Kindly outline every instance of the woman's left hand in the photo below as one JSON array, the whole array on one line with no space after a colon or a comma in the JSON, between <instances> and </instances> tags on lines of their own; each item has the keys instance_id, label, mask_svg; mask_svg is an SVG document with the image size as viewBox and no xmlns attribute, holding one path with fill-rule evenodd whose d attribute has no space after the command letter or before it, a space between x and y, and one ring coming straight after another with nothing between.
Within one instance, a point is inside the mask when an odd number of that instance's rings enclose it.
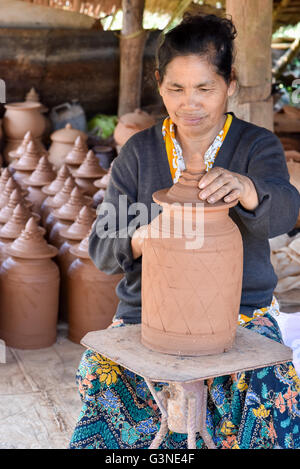
<instances>
[{"instance_id":1,"label":"woman's left hand","mask_svg":"<svg viewBox=\"0 0 300 469\"><path fill-rule=\"evenodd\" d=\"M199 195L200 200L206 201L212 204L218 201L223 200L228 203L238 200L245 209L250 211L255 210L259 203L256 189L251 179L247 177L220 167L214 167L203 176L199 182L199 186L200 190Z\"/></svg>"}]
</instances>

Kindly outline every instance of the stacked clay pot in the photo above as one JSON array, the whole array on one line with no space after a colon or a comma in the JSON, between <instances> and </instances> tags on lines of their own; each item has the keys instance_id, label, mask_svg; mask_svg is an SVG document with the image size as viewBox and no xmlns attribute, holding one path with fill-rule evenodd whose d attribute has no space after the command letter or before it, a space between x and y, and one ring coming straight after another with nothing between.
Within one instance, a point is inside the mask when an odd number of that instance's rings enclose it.
<instances>
[{"instance_id":1,"label":"stacked clay pot","mask_svg":"<svg viewBox=\"0 0 300 469\"><path fill-rule=\"evenodd\" d=\"M52 227L48 237L49 242L53 245L59 248L65 239L60 236L60 230L65 227L69 227L76 219L80 211L83 206L92 204L92 200L90 197L83 195L79 188L75 186L72 191L66 203L62 204L59 208L53 210L53 216L56 220Z\"/></svg>"},{"instance_id":2,"label":"stacked clay pot","mask_svg":"<svg viewBox=\"0 0 300 469\"><path fill-rule=\"evenodd\" d=\"M69 122L63 129L60 129L53 132L50 137L51 143L49 150L49 160L57 171L61 167L64 162L67 155L73 148L75 141L78 136L82 137L83 141L87 141L87 135L83 132L77 129L74 129Z\"/></svg>"},{"instance_id":3,"label":"stacked clay pot","mask_svg":"<svg viewBox=\"0 0 300 469\"><path fill-rule=\"evenodd\" d=\"M75 221L69 226L64 227L59 230L59 236L63 239L63 243L60 245L59 252L56 258L56 261L60 270L61 285L60 292L60 316L65 319L68 319L67 304L67 272L70 265L75 260L75 256L70 251L70 247L80 243L88 234L91 228L91 226L96 217L96 211L92 208L88 206L83 206L80 211Z\"/></svg>"},{"instance_id":4,"label":"stacked clay pot","mask_svg":"<svg viewBox=\"0 0 300 469\"><path fill-rule=\"evenodd\" d=\"M43 144L38 140L33 138L31 133L29 130L24 136L24 137L20 145L18 146L16 150L11 150L8 154L9 165L16 159L20 158L26 150L28 144L33 140L37 148L41 155L47 155L47 152Z\"/></svg>"},{"instance_id":5,"label":"stacked clay pot","mask_svg":"<svg viewBox=\"0 0 300 469\"><path fill-rule=\"evenodd\" d=\"M50 210L48 204L63 187L65 182L67 178L71 176L71 174L66 164L63 164L57 172L56 177L51 183L47 185L42 187L42 191L46 196L41 206L42 217L43 225L46 220Z\"/></svg>"},{"instance_id":6,"label":"stacked clay pot","mask_svg":"<svg viewBox=\"0 0 300 469\"><path fill-rule=\"evenodd\" d=\"M234 342L237 328L242 286L243 260L243 249L240 231L229 216L229 208L234 206L238 201L227 204L221 201L214 204L200 202L198 183L205 171L204 162L195 154L188 163L178 182L170 188L153 193L153 200L163 207L163 212L153 220L151 234L143 240L142 287L142 330L141 341L148 348L162 353L180 355L207 355L221 353L231 348ZM163 217L170 222L170 230L167 237ZM182 231L182 219L187 227Z\"/></svg>"},{"instance_id":7,"label":"stacked clay pot","mask_svg":"<svg viewBox=\"0 0 300 469\"><path fill-rule=\"evenodd\" d=\"M30 141L27 146L26 149L19 159L15 159L10 165L10 166L14 171L13 175L15 179L23 189L27 189L26 185L23 180L30 176L31 174L36 168L42 155L34 141Z\"/></svg>"},{"instance_id":8,"label":"stacked clay pot","mask_svg":"<svg viewBox=\"0 0 300 469\"><path fill-rule=\"evenodd\" d=\"M72 191L76 186L73 176L69 176L66 180L61 190L53 197L47 202L47 211L48 213L46 219L43 218L43 226L45 227L48 234L50 233L53 226L56 222L56 219L53 213L54 210L59 208L68 201Z\"/></svg>"},{"instance_id":9,"label":"stacked clay pot","mask_svg":"<svg viewBox=\"0 0 300 469\"><path fill-rule=\"evenodd\" d=\"M131 136L138 132L150 127L155 124L155 119L151 115L144 111L140 109L136 109L134 112L125 114L119 118L118 123L114 131L114 139L116 143L118 149L124 145Z\"/></svg>"},{"instance_id":10,"label":"stacked clay pot","mask_svg":"<svg viewBox=\"0 0 300 469\"><path fill-rule=\"evenodd\" d=\"M32 216L26 224L25 228L20 235L6 250L9 256L2 264L0 270L0 335L8 346L23 349L37 349L51 346L56 340L56 331L58 312L59 288L59 269L52 259L57 253L57 249L47 243L37 225L35 220Z\"/></svg>"},{"instance_id":11,"label":"stacked clay pot","mask_svg":"<svg viewBox=\"0 0 300 469\"><path fill-rule=\"evenodd\" d=\"M34 139L41 141L46 128L46 122L44 117L41 112L42 107L40 103L28 102L19 102L17 103L11 103L5 105L6 110L3 119L3 128L7 141L3 155L6 162L9 163L8 155L10 151L16 150L21 144L26 132L30 131Z\"/></svg>"},{"instance_id":12,"label":"stacked clay pot","mask_svg":"<svg viewBox=\"0 0 300 469\"><path fill-rule=\"evenodd\" d=\"M13 176L9 177L9 178L0 194L0 209L1 209L7 205L14 190L16 190L19 198L24 197L29 193L21 189L18 183L14 180ZM29 201L28 202L25 197L24 201L27 206L31 205Z\"/></svg>"},{"instance_id":13,"label":"stacked clay pot","mask_svg":"<svg viewBox=\"0 0 300 469\"><path fill-rule=\"evenodd\" d=\"M71 151L67 154L65 159L65 163L68 167L72 175L73 175L73 171L77 169L84 161L86 157L88 150L88 148L84 139L80 136L78 136L75 141L74 145Z\"/></svg>"},{"instance_id":14,"label":"stacked clay pot","mask_svg":"<svg viewBox=\"0 0 300 469\"><path fill-rule=\"evenodd\" d=\"M28 192L27 199L32 202L33 211L42 215L42 204L46 197L46 194L42 192L42 188L50 184L56 177L56 173L53 168L49 161L47 156L42 156L40 159L36 168L31 174L30 176L23 179L23 183L27 186Z\"/></svg>"},{"instance_id":15,"label":"stacked clay pot","mask_svg":"<svg viewBox=\"0 0 300 469\"><path fill-rule=\"evenodd\" d=\"M88 244L89 234L77 245L70 247L70 251L76 258L69 267L67 275L68 315L69 327L68 338L75 343L79 343L83 336L90 331L104 329L108 327L111 323L117 307L118 300L115 289L122 276L121 274L109 275L102 272L94 265L89 256L88 251Z\"/></svg>"},{"instance_id":16,"label":"stacked clay pot","mask_svg":"<svg viewBox=\"0 0 300 469\"><path fill-rule=\"evenodd\" d=\"M93 151L89 150L84 160L80 166L75 170L72 173L75 178L75 181L79 188L81 188L87 195L92 197L97 190L93 182L106 174L106 171L100 167L99 163Z\"/></svg>"}]
</instances>

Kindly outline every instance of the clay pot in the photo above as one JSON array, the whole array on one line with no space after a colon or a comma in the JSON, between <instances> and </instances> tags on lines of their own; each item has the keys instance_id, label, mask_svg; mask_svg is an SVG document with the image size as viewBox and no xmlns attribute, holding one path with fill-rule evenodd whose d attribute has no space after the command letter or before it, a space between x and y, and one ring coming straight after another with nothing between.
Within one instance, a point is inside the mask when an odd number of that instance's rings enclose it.
<instances>
[{"instance_id":1,"label":"clay pot","mask_svg":"<svg viewBox=\"0 0 300 469\"><path fill-rule=\"evenodd\" d=\"M24 184L24 179L28 178L31 174L36 168L42 155L34 141L31 141L27 146L25 151L19 159L15 159L10 165L14 170L14 178L20 185L22 189L27 189L25 182Z\"/></svg>"},{"instance_id":2,"label":"clay pot","mask_svg":"<svg viewBox=\"0 0 300 469\"><path fill-rule=\"evenodd\" d=\"M45 130L45 121L44 117L41 113L41 103L25 102L9 103L5 105L6 111L3 118L3 129L8 139L13 140L23 140L25 133L30 130L33 138L41 138Z\"/></svg>"},{"instance_id":3,"label":"clay pot","mask_svg":"<svg viewBox=\"0 0 300 469\"><path fill-rule=\"evenodd\" d=\"M32 141L34 141L35 145L36 145L37 149L41 155L47 155L47 152L44 146L39 139L34 139L31 133L31 131L28 131L24 136L23 140L22 140L20 145L15 149L17 150L9 151L8 154L8 161L10 165L14 160L19 158L23 155L27 148L28 144Z\"/></svg>"},{"instance_id":4,"label":"clay pot","mask_svg":"<svg viewBox=\"0 0 300 469\"><path fill-rule=\"evenodd\" d=\"M43 213L42 222L49 234L56 219L53 214L53 209L56 209L60 207L68 201L72 191L76 185L73 177L69 176L65 182L62 189L53 197L45 199L44 203L48 203L46 209L43 205Z\"/></svg>"},{"instance_id":5,"label":"clay pot","mask_svg":"<svg viewBox=\"0 0 300 469\"><path fill-rule=\"evenodd\" d=\"M43 186L47 185L56 178L56 173L53 169L52 165L48 162L48 157L42 156L40 159L36 168L31 174L30 176L23 179L24 185L28 187L28 194L27 199L32 202L32 210L42 215L42 202L46 199L47 195L42 192Z\"/></svg>"},{"instance_id":6,"label":"clay pot","mask_svg":"<svg viewBox=\"0 0 300 469\"><path fill-rule=\"evenodd\" d=\"M25 101L28 102L32 102L37 103L41 105L41 112L44 113L48 112L48 108L41 103L39 94L37 92L33 86L26 95L25 97Z\"/></svg>"},{"instance_id":7,"label":"clay pot","mask_svg":"<svg viewBox=\"0 0 300 469\"><path fill-rule=\"evenodd\" d=\"M8 346L23 349L37 349L51 346L56 340L56 329L58 310L59 280L59 270L52 258L57 254L57 250L46 242L37 226L34 218L30 218L21 234L6 250L10 257L3 262L0 271L0 335Z\"/></svg>"},{"instance_id":8,"label":"clay pot","mask_svg":"<svg viewBox=\"0 0 300 469\"><path fill-rule=\"evenodd\" d=\"M101 178L94 181L94 184L97 188L102 189L106 189L108 185L111 175L112 168L113 164L113 162L112 162L107 173Z\"/></svg>"},{"instance_id":9,"label":"clay pot","mask_svg":"<svg viewBox=\"0 0 300 469\"><path fill-rule=\"evenodd\" d=\"M163 213L153 220L151 235L143 241L142 284L142 343L150 349L164 353L178 355L206 355L222 353L230 348L234 342L238 320L242 287L243 251L240 231L229 216L229 208L234 206L238 201L227 204L223 202L212 204L200 202L198 196L199 191L198 183L205 171L203 160L199 164L199 157L194 155L178 182L169 189L161 190L153 194L154 201L163 207ZM166 228L165 222L170 221L170 233Z\"/></svg>"},{"instance_id":10,"label":"clay pot","mask_svg":"<svg viewBox=\"0 0 300 469\"><path fill-rule=\"evenodd\" d=\"M26 200L22 195L19 189L15 188L11 193L8 199L8 201L0 210L0 223L4 224L8 222L12 215L15 208L18 204L22 204L22 206L28 215L27 220L31 215L32 211L31 213L32 206L31 202ZM41 219L39 218L39 216L37 220Z\"/></svg>"},{"instance_id":11,"label":"clay pot","mask_svg":"<svg viewBox=\"0 0 300 469\"><path fill-rule=\"evenodd\" d=\"M63 239L60 235L60 230L65 227L69 227L76 219L80 211L83 206L92 204L92 199L82 194L79 188L75 186L70 195L68 201L56 209L53 209L52 215L56 220L51 229L49 236L49 242L55 246L59 248L64 241L64 237Z\"/></svg>"},{"instance_id":12,"label":"clay pot","mask_svg":"<svg viewBox=\"0 0 300 469\"><path fill-rule=\"evenodd\" d=\"M27 194L27 192L22 190L19 185L14 179L15 178L11 176L6 183L4 188L0 194L0 208L2 208L8 204L11 195L14 190L17 190L19 194L19 197L25 197ZM29 202L25 200L25 202L29 207L30 203Z\"/></svg>"},{"instance_id":13,"label":"clay pot","mask_svg":"<svg viewBox=\"0 0 300 469\"><path fill-rule=\"evenodd\" d=\"M0 193L3 191L5 186L8 181L12 176L12 173L9 168L6 167L1 169L0 184Z\"/></svg>"},{"instance_id":14,"label":"clay pot","mask_svg":"<svg viewBox=\"0 0 300 469\"><path fill-rule=\"evenodd\" d=\"M62 166L68 153L73 149L75 141L78 136L81 136L83 141L86 142L88 136L83 132L73 128L69 122L65 127L65 128L57 130L51 134L50 138L52 142L49 149L49 161L52 163L56 170Z\"/></svg>"},{"instance_id":15,"label":"clay pot","mask_svg":"<svg viewBox=\"0 0 300 469\"><path fill-rule=\"evenodd\" d=\"M97 190L93 183L97 179L105 175L106 174L105 169L101 168L96 157L94 153L91 149L87 154L82 164L77 169L72 172L72 174L75 178L75 181L79 188L80 188L89 196L93 196Z\"/></svg>"},{"instance_id":16,"label":"clay pot","mask_svg":"<svg viewBox=\"0 0 300 469\"><path fill-rule=\"evenodd\" d=\"M81 165L84 161L86 157L88 151L88 147L85 140L80 136L78 136L75 141L74 145L71 151L66 155L65 162L67 165L71 173Z\"/></svg>"},{"instance_id":17,"label":"clay pot","mask_svg":"<svg viewBox=\"0 0 300 469\"><path fill-rule=\"evenodd\" d=\"M129 113L124 115L119 118L118 123L114 131L114 140L118 146L123 146L131 136L140 131L150 127L155 124L155 120L149 113L145 112L140 109L136 109L133 113Z\"/></svg>"},{"instance_id":18,"label":"clay pot","mask_svg":"<svg viewBox=\"0 0 300 469\"><path fill-rule=\"evenodd\" d=\"M90 331L104 329L109 326L115 313L118 301L115 291L116 286L121 279L123 275L107 275L96 268L89 256L88 251L88 235L78 245L70 247L70 252L77 258L69 267L67 274L68 316L69 327L68 338L75 343L79 343L83 336Z\"/></svg>"},{"instance_id":19,"label":"clay pot","mask_svg":"<svg viewBox=\"0 0 300 469\"><path fill-rule=\"evenodd\" d=\"M67 271L71 264L76 258L70 251L70 247L75 245L82 241L88 234L91 228L91 226L96 217L96 211L87 206L81 207L81 209L74 223L73 223L68 227L60 228L59 233L60 237L64 240L60 246L58 256L57 254L56 261L60 270L61 285L60 290L60 317L66 321L68 317L67 310Z\"/></svg>"}]
</instances>

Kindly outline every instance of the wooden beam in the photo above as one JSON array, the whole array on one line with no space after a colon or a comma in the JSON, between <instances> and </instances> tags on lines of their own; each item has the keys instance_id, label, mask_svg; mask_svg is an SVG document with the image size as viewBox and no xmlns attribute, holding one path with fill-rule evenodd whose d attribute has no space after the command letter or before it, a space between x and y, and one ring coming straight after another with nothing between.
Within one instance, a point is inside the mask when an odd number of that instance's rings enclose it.
<instances>
[{"instance_id":1,"label":"wooden beam","mask_svg":"<svg viewBox=\"0 0 300 469\"><path fill-rule=\"evenodd\" d=\"M123 22L120 40L120 75L119 94L118 115L120 116L126 113L131 112L140 107L141 103L141 87L142 75L143 55L145 43L147 37L147 33L143 28L143 16L145 0L123 0L122 4L123 12Z\"/></svg>"},{"instance_id":2,"label":"wooden beam","mask_svg":"<svg viewBox=\"0 0 300 469\"><path fill-rule=\"evenodd\" d=\"M289 48L279 59L274 67L272 71L275 78L279 78L280 76L287 66L293 59L298 53L300 50L300 39L296 38Z\"/></svg>"}]
</instances>

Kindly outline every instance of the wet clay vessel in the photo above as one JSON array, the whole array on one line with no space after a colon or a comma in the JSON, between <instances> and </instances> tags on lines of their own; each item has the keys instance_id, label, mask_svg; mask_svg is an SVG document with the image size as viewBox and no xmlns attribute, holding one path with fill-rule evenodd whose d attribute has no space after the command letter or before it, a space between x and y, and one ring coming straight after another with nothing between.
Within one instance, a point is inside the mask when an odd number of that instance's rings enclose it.
<instances>
[{"instance_id":1,"label":"wet clay vessel","mask_svg":"<svg viewBox=\"0 0 300 469\"><path fill-rule=\"evenodd\" d=\"M0 271L0 335L8 346L23 349L37 349L51 346L56 340L56 328L58 312L59 286L59 269L52 259L57 253L57 249L46 242L34 219L30 218L21 234L6 250L9 256L2 264Z\"/></svg>"},{"instance_id":2,"label":"wet clay vessel","mask_svg":"<svg viewBox=\"0 0 300 469\"><path fill-rule=\"evenodd\" d=\"M108 275L98 270L91 260L88 253L88 234L79 245L70 247L70 252L77 258L70 266L67 273L68 315L69 329L68 338L75 343L79 343L83 336L90 331L104 329L109 326L115 313L118 301L115 289L122 276L121 274Z\"/></svg>"},{"instance_id":3,"label":"wet clay vessel","mask_svg":"<svg viewBox=\"0 0 300 469\"><path fill-rule=\"evenodd\" d=\"M231 348L235 338L241 297L243 262L242 238L238 228L229 216L229 208L237 204L237 200L229 204L221 201L214 204L200 202L198 183L205 172L204 162L195 154L188 163L178 182L170 188L158 191L153 194L154 201L163 207L163 212L154 219L151 234L143 243L142 282L142 325L141 340L144 345L152 350L168 354L192 356L216 354L221 353Z\"/></svg>"}]
</instances>

